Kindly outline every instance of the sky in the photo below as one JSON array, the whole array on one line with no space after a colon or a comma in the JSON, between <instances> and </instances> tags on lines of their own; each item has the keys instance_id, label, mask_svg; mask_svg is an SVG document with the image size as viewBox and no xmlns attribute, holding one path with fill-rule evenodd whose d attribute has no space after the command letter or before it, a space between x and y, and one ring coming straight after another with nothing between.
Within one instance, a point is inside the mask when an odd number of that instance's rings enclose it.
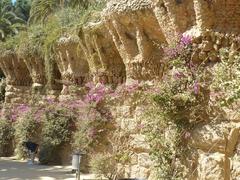
<instances>
[{"instance_id":1,"label":"sky","mask_svg":"<svg viewBox=\"0 0 240 180\"><path fill-rule=\"evenodd\" d=\"M12 0L13 3L17 2L15 1L17 0Z\"/></svg>"}]
</instances>

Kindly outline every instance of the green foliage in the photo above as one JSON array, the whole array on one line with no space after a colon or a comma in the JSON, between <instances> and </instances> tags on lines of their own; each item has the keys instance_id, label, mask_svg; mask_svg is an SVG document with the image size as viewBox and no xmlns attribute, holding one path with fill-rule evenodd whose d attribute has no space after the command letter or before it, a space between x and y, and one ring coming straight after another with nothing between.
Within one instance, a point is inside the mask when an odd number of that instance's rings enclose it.
<instances>
[{"instance_id":1,"label":"green foliage","mask_svg":"<svg viewBox=\"0 0 240 180\"><path fill-rule=\"evenodd\" d=\"M75 117L70 114L66 109L59 107L52 106L48 106L47 110L44 113L43 119L42 122L42 133L41 135L42 139L42 143L39 154L39 160L41 164L50 164L61 163L61 158L59 158L58 154L60 147L66 143L69 143L72 136L73 126L75 118Z\"/></svg>"},{"instance_id":2,"label":"green foliage","mask_svg":"<svg viewBox=\"0 0 240 180\"><path fill-rule=\"evenodd\" d=\"M216 64L212 70L213 81L210 88L213 96L213 98L215 101L216 105L223 107L233 108L235 104L239 101L240 97L240 67L240 53L236 52L230 52L230 49L226 48L222 48L220 52L221 63Z\"/></svg>"},{"instance_id":3,"label":"green foliage","mask_svg":"<svg viewBox=\"0 0 240 180\"><path fill-rule=\"evenodd\" d=\"M143 130L143 134L146 135L147 142L150 144L150 155L155 163L155 167L157 168L158 172L158 179L165 180L180 179L186 178L187 170L186 166L183 163L183 161L190 157L190 152L188 152L188 147L186 143L185 135L188 133L188 129L184 129L181 122L180 127L178 124L172 123L167 119L165 115L159 107L158 105L152 105L146 112L143 122L144 126Z\"/></svg>"},{"instance_id":4,"label":"green foliage","mask_svg":"<svg viewBox=\"0 0 240 180\"><path fill-rule=\"evenodd\" d=\"M88 9L89 7L96 6L103 6L103 2L84 0L34 0L32 4L32 10L31 8L30 22L46 22L51 15L56 12L60 9L63 9L68 7L75 8L81 11L81 9Z\"/></svg>"},{"instance_id":5,"label":"green foliage","mask_svg":"<svg viewBox=\"0 0 240 180\"><path fill-rule=\"evenodd\" d=\"M30 14L31 4L31 0L17 0L15 4L14 5L14 11L16 15L27 22L29 18Z\"/></svg>"},{"instance_id":6,"label":"green foliage","mask_svg":"<svg viewBox=\"0 0 240 180\"><path fill-rule=\"evenodd\" d=\"M58 146L63 144L69 142L71 137L71 131L70 129L73 124L74 119L75 118L70 115L63 109L59 108L56 108L56 109L52 107L53 108L46 112L42 122L43 123L42 134L43 143L45 144L49 144L54 146Z\"/></svg>"},{"instance_id":7,"label":"green foliage","mask_svg":"<svg viewBox=\"0 0 240 180\"><path fill-rule=\"evenodd\" d=\"M144 128L143 132L146 136L151 148L151 156L156 163L159 173L159 179L189 179L188 175L191 168L187 163L188 157L190 160L195 153L189 149L188 140L191 136L191 131L200 123L212 122L220 120L226 119L224 109L229 108L235 111L235 116L238 112L236 109L240 96L239 84L240 80L239 78L240 70L239 66L240 60L240 54L235 51L231 52L229 48L221 49L220 57L221 62L208 66L207 62L197 65L193 65L188 54L189 48L183 50L179 56L169 60L168 68L169 70L165 75L164 80L161 84L159 93L151 96L153 103L144 116Z\"/></svg>"},{"instance_id":8,"label":"green foliage","mask_svg":"<svg viewBox=\"0 0 240 180\"><path fill-rule=\"evenodd\" d=\"M7 38L5 42L1 42L0 45L0 56L2 57L9 53L14 53L17 45L19 44L20 40L20 36L18 35L15 36Z\"/></svg>"},{"instance_id":9,"label":"green foliage","mask_svg":"<svg viewBox=\"0 0 240 180\"><path fill-rule=\"evenodd\" d=\"M113 158L111 154L107 153L103 153L105 154L97 154L94 156L92 158L90 162L91 170L93 173L99 175L101 178L101 175L105 175L103 176L110 180L114 180L117 179L117 161Z\"/></svg>"},{"instance_id":10,"label":"green foliage","mask_svg":"<svg viewBox=\"0 0 240 180\"><path fill-rule=\"evenodd\" d=\"M185 179L189 173L189 167L186 159L191 158L192 152L189 151L188 140L191 135L191 131L197 124L211 120L214 118L213 109L209 103L210 97L209 84L210 86L212 78L209 78L209 72L207 67L206 69L205 64L195 65L190 61L191 47L187 46L182 49L178 56L175 56L167 62L168 70L165 74L165 76L159 87L160 91L154 95L153 93L149 96L154 100L150 108L146 110L146 114L144 116L144 123L143 121L144 128L143 132L146 136L151 148L151 156L156 164L157 170L158 168L159 179L180 179Z\"/></svg>"},{"instance_id":11,"label":"green foliage","mask_svg":"<svg viewBox=\"0 0 240 180\"><path fill-rule=\"evenodd\" d=\"M19 30L23 29L25 28L24 24L27 22L25 21L19 17L14 13L13 8L11 2L10 4L3 1L1 1L0 4L0 41L4 41L8 36L12 36L13 35L18 34Z\"/></svg>"},{"instance_id":12,"label":"green foliage","mask_svg":"<svg viewBox=\"0 0 240 180\"><path fill-rule=\"evenodd\" d=\"M28 31L24 31L19 34L20 38L20 40L17 51L20 56L27 59L33 57L38 57L43 59L44 58L43 47L44 42L46 34L46 33L44 30L43 26L39 25L35 25L28 28Z\"/></svg>"},{"instance_id":13,"label":"green foliage","mask_svg":"<svg viewBox=\"0 0 240 180\"><path fill-rule=\"evenodd\" d=\"M14 136L14 130L11 123L8 121L4 119L3 119L1 120L0 121L0 157L3 156L7 156L12 155L11 152L13 136Z\"/></svg>"},{"instance_id":14,"label":"green foliage","mask_svg":"<svg viewBox=\"0 0 240 180\"><path fill-rule=\"evenodd\" d=\"M102 141L106 138L108 143L106 143L103 149L100 153L100 146L97 146L94 150L93 154L90 159L90 162L91 172L98 175L100 179L102 175L110 180L114 180L123 175L124 170L125 171L124 167L131 164L131 158L134 153L132 152L134 152L131 145L130 146L130 142L132 142L131 134L132 132L125 130L120 127L115 127L114 129L110 129L106 137L100 137ZM96 154L94 153L99 152Z\"/></svg>"},{"instance_id":15,"label":"green foliage","mask_svg":"<svg viewBox=\"0 0 240 180\"><path fill-rule=\"evenodd\" d=\"M82 115L82 116L78 118L78 121L76 125L77 129L74 134L74 140L73 145L76 150L86 151L90 151L94 150L97 146L104 144L104 135L107 134L108 129L108 125L109 123L106 118L101 115L96 109L90 106L91 107L86 106L83 111L85 111Z\"/></svg>"},{"instance_id":16,"label":"green foliage","mask_svg":"<svg viewBox=\"0 0 240 180\"><path fill-rule=\"evenodd\" d=\"M41 127L40 123L36 121L33 117L33 112L30 112L25 114L15 123L14 127L15 131L15 137L17 145L16 146L16 154L17 154L19 158L25 158L27 157L27 153L25 148L22 144L26 141L30 141L28 140L35 142L37 137L41 134Z\"/></svg>"}]
</instances>

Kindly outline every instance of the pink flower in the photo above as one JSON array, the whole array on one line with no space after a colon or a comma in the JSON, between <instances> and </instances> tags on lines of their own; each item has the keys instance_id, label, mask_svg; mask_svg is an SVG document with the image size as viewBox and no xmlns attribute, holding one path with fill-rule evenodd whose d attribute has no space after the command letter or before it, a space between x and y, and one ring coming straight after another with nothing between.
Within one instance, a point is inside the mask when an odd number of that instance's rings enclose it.
<instances>
[{"instance_id":1,"label":"pink flower","mask_svg":"<svg viewBox=\"0 0 240 180\"><path fill-rule=\"evenodd\" d=\"M94 88L95 86L93 82L89 82L84 85L90 89Z\"/></svg>"},{"instance_id":2,"label":"pink flower","mask_svg":"<svg viewBox=\"0 0 240 180\"><path fill-rule=\"evenodd\" d=\"M181 72L177 71L174 75L175 80L176 79L180 79L184 77L185 75Z\"/></svg>"},{"instance_id":3,"label":"pink flower","mask_svg":"<svg viewBox=\"0 0 240 180\"><path fill-rule=\"evenodd\" d=\"M98 103L103 100L106 95L110 93L110 91L107 87L102 84L100 84L96 85L96 86L91 83L89 85L88 83L89 90L88 94L85 96L85 100L83 100L87 103Z\"/></svg>"},{"instance_id":4,"label":"pink flower","mask_svg":"<svg viewBox=\"0 0 240 180\"><path fill-rule=\"evenodd\" d=\"M88 136L92 138L94 138L96 135L97 134L95 129L90 129L88 132Z\"/></svg>"},{"instance_id":5,"label":"pink flower","mask_svg":"<svg viewBox=\"0 0 240 180\"><path fill-rule=\"evenodd\" d=\"M197 81L195 82L193 87L194 91L195 94L199 94L200 90L200 86L198 82Z\"/></svg>"},{"instance_id":6,"label":"pink flower","mask_svg":"<svg viewBox=\"0 0 240 180\"><path fill-rule=\"evenodd\" d=\"M187 35L182 35L180 42L182 45L187 46L191 44L192 43L192 39L191 36Z\"/></svg>"},{"instance_id":7,"label":"pink flower","mask_svg":"<svg viewBox=\"0 0 240 180\"><path fill-rule=\"evenodd\" d=\"M185 132L184 135L184 139L189 139L191 137L191 133L189 132Z\"/></svg>"},{"instance_id":8,"label":"pink flower","mask_svg":"<svg viewBox=\"0 0 240 180\"><path fill-rule=\"evenodd\" d=\"M52 105L52 104L57 103L56 99L49 97L48 97L44 99L47 104Z\"/></svg>"}]
</instances>

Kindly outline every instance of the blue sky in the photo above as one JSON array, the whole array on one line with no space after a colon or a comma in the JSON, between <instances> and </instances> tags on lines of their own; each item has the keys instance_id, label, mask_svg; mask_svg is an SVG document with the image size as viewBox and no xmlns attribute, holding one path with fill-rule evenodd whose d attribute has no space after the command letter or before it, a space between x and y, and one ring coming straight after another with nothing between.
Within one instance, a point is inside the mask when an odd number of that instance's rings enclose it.
<instances>
[{"instance_id":1,"label":"blue sky","mask_svg":"<svg viewBox=\"0 0 240 180\"><path fill-rule=\"evenodd\" d=\"M17 0L12 0L13 3L17 2L15 1Z\"/></svg>"}]
</instances>

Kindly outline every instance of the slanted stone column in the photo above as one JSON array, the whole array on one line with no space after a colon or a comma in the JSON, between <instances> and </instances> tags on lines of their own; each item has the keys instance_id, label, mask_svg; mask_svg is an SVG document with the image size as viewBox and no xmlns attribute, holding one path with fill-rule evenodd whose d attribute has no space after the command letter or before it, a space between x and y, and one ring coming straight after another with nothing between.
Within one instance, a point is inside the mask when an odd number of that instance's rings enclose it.
<instances>
[{"instance_id":1,"label":"slanted stone column","mask_svg":"<svg viewBox=\"0 0 240 180\"><path fill-rule=\"evenodd\" d=\"M30 54L27 52L20 49L18 53L18 57L22 59L26 65L27 68L30 73L30 75L32 79L33 84L32 85L33 93L36 94L43 94L44 92L44 88L46 84L45 67L44 62L44 58L42 57L38 54Z\"/></svg>"},{"instance_id":2,"label":"slanted stone column","mask_svg":"<svg viewBox=\"0 0 240 180\"><path fill-rule=\"evenodd\" d=\"M105 18L105 23L110 33L119 53L121 56L126 67L127 82L134 80L143 81L156 79L161 78L162 74L163 64L161 61L162 60L163 52L161 45L163 43L165 43L165 39L164 35L154 14L152 10L152 4L150 1L142 0L132 0L130 1L122 0L120 1L116 1L110 2L105 10L104 14Z\"/></svg>"},{"instance_id":3,"label":"slanted stone column","mask_svg":"<svg viewBox=\"0 0 240 180\"><path fill-rule=\"evenodd\" d=\"M31 96L31 90L32 80L29 72L23 60L23 59L17 57L16 53L12 51L8 51L6 52L0 56L0 67L2 70L6 78L7 83L5 101L6 104L17 104L24 103L28 102Z\"/></svg>"},{"instance_id":4,"label":"slanted stone column","mask_svg":"<svg viewBox=\"0 0 240 180\"><path fill-rule=\"evenodd\" d=\"M213 6L212 1L208 0L193 0L194 4L194 6L196 17L196 23L198 27L201 31L205 31L207 29L212 29L214 25L214 18L215 18L213 10Z\"/></svg>"},{"instance_id":5,"label":"slanted stone column","mask_svg":"<svg viewBox=\"0 0 240 180\"><path fill-rule=\"evenodd\" d=\"M116 85L124 83L126 78L125 66L122 59L117 50L110 35L107 30L107 29L101 21L97 23L90 23L83 28L79 33L80 39L80 44L83 51L89 64L91 74L93 77L93 81L97 83L112 84Z\"/></svg>"},{"instance_id":6,"label":"slanted stone column","mask_svg":"<svg viewBox=\"0 0 240 180\"><path fill-rule=\"evenodd\" d=\"M170 43L174 41L176 41L181 34L194 25L195 25L195 14L193 2L192 0L183 0L185 1L179 0L180 1L172 0L151 0L154 4L153 9L155 15L164 34L167 42Z\"/></svg>"},{"instance_id":7,"label":"slanted stone column","mask_svg":"<svg viewBox=\"0 0 240 180\"><path fill-rule=\"evenodd\" d=\"M82 86L89 81L89 67L83 52L79 45L79 37L75 35L70 35L72 36L65 36L60 38L57 42L55 49L57 53L57 55L56 62L58 67L61 74L61 83L63 84L63 88L61 94L62 98L66 98L66 96L70 96L74 94L73 90L75 85L76 86L80 87Z\"/></svg>"}]
</instances>

